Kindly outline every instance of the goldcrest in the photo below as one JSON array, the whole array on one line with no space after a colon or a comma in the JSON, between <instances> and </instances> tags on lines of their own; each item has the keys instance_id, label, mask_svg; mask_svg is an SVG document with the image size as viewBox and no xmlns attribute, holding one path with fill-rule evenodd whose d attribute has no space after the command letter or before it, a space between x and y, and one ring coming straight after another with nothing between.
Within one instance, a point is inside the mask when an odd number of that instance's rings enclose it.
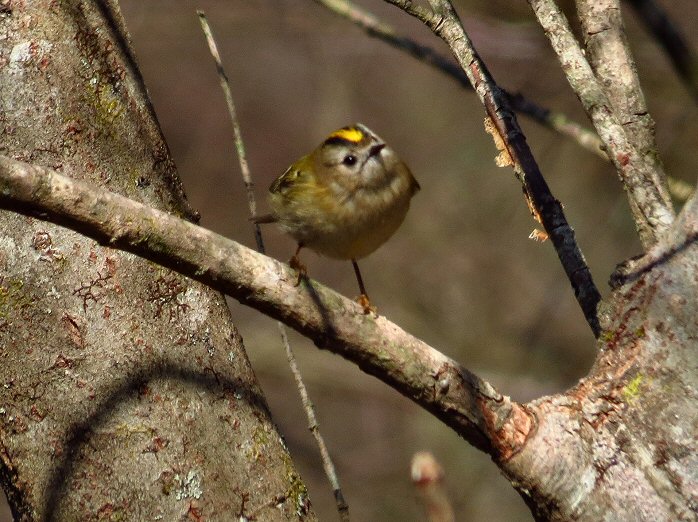
<instances>
[{"instance_id":1,"label":"goldcrest","mask_svg":"<svg viewBox=\"0 0 698 522\"><path fill-rule=\"evenodd\" d=\"M331 258L352 260L361 293L359 300L367 314L371 309L358 266L357 261L373 252L393 235L405 218L412 196L421 188L408 168L385 142L365 125L358 123L332 132L314 151L298 160L273 182L269 190L269 203L273 213L255 218L258 223L276 223L299 243L290 265L299 270L299 281L305 270L298 257L300 250L306 247Z\"/></svg>"}]
</instances>

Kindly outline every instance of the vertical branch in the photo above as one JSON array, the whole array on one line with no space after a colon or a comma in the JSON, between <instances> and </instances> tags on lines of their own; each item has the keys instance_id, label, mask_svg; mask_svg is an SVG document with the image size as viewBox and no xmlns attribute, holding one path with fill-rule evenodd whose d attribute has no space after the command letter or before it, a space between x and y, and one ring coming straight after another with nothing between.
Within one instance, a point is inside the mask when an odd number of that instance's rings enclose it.
<instances>
[{"instance_id":1,"label":"vertical branch","mask_svg":"<svg viewBox=\"0 0 698 522\"><path fill-rule=\"evenodd\" d=\"M562 265L573 288L578 302L595 336L599 336L600 328L596 310L601 297L594 283L589 269L578 245L572 227L568 224L560 203L552 194L536 162L505 96L495 82L474 48L452 6L447 0L430 0L433 12L408 0L385 0L420 20L448 44L483 104L496 134L495 141L500 141L508 160L522 184L528 205L535 218L541 222L552 241Z\"/></svg>"},{"instance_id":2,"label":"vertical branch","mask_svg":"<svg viewBox=\"0 0 698 522\"><path fill-rule=\"evenodd\" d=\"M339 482L335 467L319 428L313 405L308 393L287 336L286 328L282 322L276 321L291 371L294 377L309 424L309 428L318 446L326 475L332 487L340 519L344 522L349 522L349 508L344 498ZM257 215L253 183L246 157L246 154L228 78L223 67L216 43L204 12L197 11L198 16L212 56L215 62L220 82L226 101L235 136L235 144L247 195L250 217ZM256 244L259 252L264 254L265 248L259 224L254 223Z\"/></svg>"},{"instance_id":3,"label":"vertical branch","mask_svg":"<svg viewBox=\"0 0 698 522\"><path fill-rule=\"evenodd\" d=\"M579 99L605 145L627 193L633 218L641 241L646 250L667 232L674 219L674 213L671 203L667 201L663 180L656 170L647 166L639 152L630 141L599 81L594 74L572 32L566 19L553 0L529 0L530 5L549 39L573 90Z\"/></svg>"},{"instance_id":4,"label":"vertical branch","mask_svg":"<svg viewBox=\"0 0 698 522\"><path fill-rule=\"evenodd\" d=\"M658 194L667 208L671 208L671 204L663 166L660 160L655 139L655 124L648 110L637 72L637 68L628 44L620 7L620 0L577 0L577 11L584 35L586 56L596 76L601 83L616 116L623 127L630 143L636 148L647 171L655 171L658 182Z\"/></svg>"}]
</instances>

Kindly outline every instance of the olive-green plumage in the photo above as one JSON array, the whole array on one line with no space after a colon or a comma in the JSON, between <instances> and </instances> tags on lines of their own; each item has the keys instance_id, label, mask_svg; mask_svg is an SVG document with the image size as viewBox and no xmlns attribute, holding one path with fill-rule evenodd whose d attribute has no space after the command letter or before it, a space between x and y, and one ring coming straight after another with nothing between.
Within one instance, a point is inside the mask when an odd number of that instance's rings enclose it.
<instances>
[{"instance_id":1,"label":"olive-green plumage","mask_svg":"<svg viewBox=\"0 0 698 522\"><path fill-rule=\"evenodd\" d=\"M361 123L335 132L310 154L301 158L271 185L269 198L273 219L302 245L330 257L341 259L360 259L373 252L394 233L402 222L409 207L410 199L420 187L407 167L382 140Z\"/></svg>"},{"instance_id":2,"label":"olive-green plumage","mask_svg":"<svg viewBox=\"0 0 698 522\"><path fill-rule=\"evenodd\" d=\"M269 203L273 213L256 219L259 223L274 222L298 241L299 247L307 247L325 256L353 261L361 289L365 293L355 261L370 254L391 237L403 221L412 197L420 189L419 185L407 167L384 141L364 125L356 124L335 131L311 153L301 158L288 168L286 172L273 182L269 190Z\"/></svg>"}]
</instances>

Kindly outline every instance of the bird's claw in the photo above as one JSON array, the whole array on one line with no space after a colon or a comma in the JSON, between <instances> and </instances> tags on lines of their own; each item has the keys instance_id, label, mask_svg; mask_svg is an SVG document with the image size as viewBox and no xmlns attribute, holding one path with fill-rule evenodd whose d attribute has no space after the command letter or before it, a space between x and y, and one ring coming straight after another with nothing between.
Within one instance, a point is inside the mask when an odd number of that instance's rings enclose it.
<instances>
[{"instance_id":1,"label":"bird's claw","mask_svg":"<svg viewBox=\"0 0 698 522\"><path fill-rule=\"evenodd\" d=\"M356 298L356 301L363 309L364 314L368 315L369 314L375 314L377 317L377 308L371 305L369 298L366 294L362 294Z\"/></svg>"}]
</instances>

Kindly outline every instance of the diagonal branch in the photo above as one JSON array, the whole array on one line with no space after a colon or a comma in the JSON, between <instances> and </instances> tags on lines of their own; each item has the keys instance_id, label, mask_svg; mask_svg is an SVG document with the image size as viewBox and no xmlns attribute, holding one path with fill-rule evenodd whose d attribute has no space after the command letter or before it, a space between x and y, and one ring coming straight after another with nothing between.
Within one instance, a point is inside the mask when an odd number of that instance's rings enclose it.
<instances>
[{"instance_id":1,"label":"diagonal branch","mask_svg":"<svg viewBox=\"0 0 698 522\"><path fill-rule=\"evenodd\" d=\"M667 13L653 0L626 0L633 7L642 21L664 49L677 72L696 102L698 102L698 59L689 46L686 39L669 17Z\"/></svg>"},{"instance_id":2,"label":"diagonal branch","mask_svg":"<svg viewBox=\"0 0 698 522\"><path fill-rule=\"evenodd\" d=\"M198 280L286 324L313 340L317 346L342 356L397 390L433 414L475 446L491 455L496 460L506 460L519 451L536 425L535 418L524 407L502 395L488 383L422 341L412 336L385 318L366 315L358 304L315 282L309 282L300 287L295 286L297 274L286 265L171 214L154 209L119 195L61 175L50 169L34 166L0 155L0 207L50 220L71 228L102 243L131 252Z\"/></svg>"},{"instance_id":3,"label":"diagonal branch","mask_svg":"<svg viewBox=\"0 0 698 522\"><path fill-rule=\"evenodd\" d=\"M600 296L583 255L576 241L574 231L567 221L560 203L552 194L536 162L507 100L475 50L452 6L447 0L429 0L435 11L416 5L410 0L385 0L420 20L448 44L483 104L487 113L523 187L524 193L532 213L543 225L554 246L586 319L596 337L601 333L597 313Z\"/></svg>"},{"instance_id":4,"label":"diagonal branch","mask_svg":"<svg viewBox=\"0 0 698 522\"><path fill-rule=\"evenodd\" d=\"M579 99L605 145L628 195L631 211L643 246L647 249L666 233L674 219L674 212L670 202L666 196L664 181L655 169L648 167L641 155L629 139L599 81L594 74L573 34L565 17L553 0L529 0L530 5L549 39L572 88Z\"/></svg>"},{"instance_id":5,"label":"diagonal branch","mask_svg":"<svg viewBox=\"0 0 698 522\"><path fill-rule=\"evenodd\" d=\"M421 44L408 37L398 33L394 28L366 10L348 0L313 0L318 4L341 16L366 31L368 35L377 38L452 77L464 88L472 90L472 86L463 70L450 59L427 46ZM600 140L595 132L569 119L565 114L545 108L519 94L514 94L502 89L502 94L506 96L512 109L531 118L540 124L568 137L587 150L602 158L608 159Z\"/></svg>"}]
</instances>

